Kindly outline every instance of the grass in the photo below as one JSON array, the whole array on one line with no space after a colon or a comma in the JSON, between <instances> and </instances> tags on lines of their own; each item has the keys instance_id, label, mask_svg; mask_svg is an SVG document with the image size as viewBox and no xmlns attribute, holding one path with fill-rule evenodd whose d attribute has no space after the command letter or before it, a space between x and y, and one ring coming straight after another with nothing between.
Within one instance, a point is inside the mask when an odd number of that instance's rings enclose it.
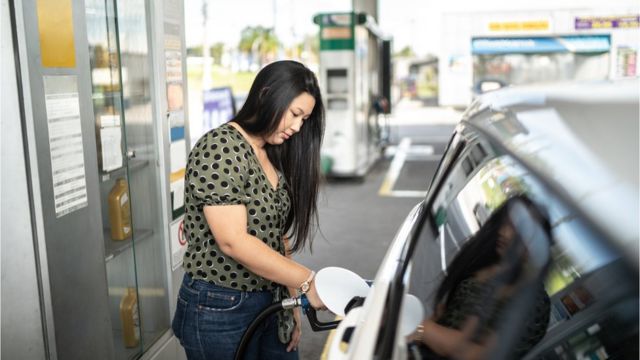
<instances>
[{"instance_id":1,"label":"grass","mask_svg":"<svg viewBox=\"0 0 640 360\"><path fill-rule=\"evenodd\" d=\"M231 70L218 65L213 65L211 73L212 87L218 87L231 86L234 95L243 94L248 93L251 85L255 78L256 74L252 72L232 72ZM202 89L202 66L197 65L195 66L189 66L187 70L187 74L190 88Z\"/></svg>"}]
</instances>

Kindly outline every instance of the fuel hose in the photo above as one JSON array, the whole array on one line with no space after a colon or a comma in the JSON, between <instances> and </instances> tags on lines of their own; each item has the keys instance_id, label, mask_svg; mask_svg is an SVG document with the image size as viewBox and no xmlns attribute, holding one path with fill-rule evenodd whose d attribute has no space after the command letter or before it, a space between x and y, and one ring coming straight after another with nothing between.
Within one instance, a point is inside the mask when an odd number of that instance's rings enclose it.
<instances>
[{"instance_id":1,"label":"fuel hose","mask_svg":"<svg viewBox=\"0 0 640 360\"><path fill-rule=\"evenodd\" d=\"M260 324L271 315L285 309L291 308L301 305L300 300L296 299L286 299L282 301L272 304L263 310L252 322L244 333L238 346L236 352L234 359L237 360L242 360L246 349L253 335Z\"/></svg>"}]
</instances>

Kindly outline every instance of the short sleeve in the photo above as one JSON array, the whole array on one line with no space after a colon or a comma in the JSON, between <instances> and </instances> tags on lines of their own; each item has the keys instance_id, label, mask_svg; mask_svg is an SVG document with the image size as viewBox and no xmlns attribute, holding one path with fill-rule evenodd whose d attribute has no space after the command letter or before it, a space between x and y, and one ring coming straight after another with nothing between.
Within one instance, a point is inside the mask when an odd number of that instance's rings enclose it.
<instances>
[{"instance_id":1,"label":"short sleeve","mask_svg":"<svg viewBox=\"0 0 640 360\"><path fill-rule=\"evenodd\" d=\"M233 148L237 149L227 131L222 132L214 131L200 139L190 154L186 178L190 193L198 206L213 205L232 205L245 204L246 198L244 187L245 176L242 171L244 167L240 160L242 159Z\"/></svg>"}]
</instances>

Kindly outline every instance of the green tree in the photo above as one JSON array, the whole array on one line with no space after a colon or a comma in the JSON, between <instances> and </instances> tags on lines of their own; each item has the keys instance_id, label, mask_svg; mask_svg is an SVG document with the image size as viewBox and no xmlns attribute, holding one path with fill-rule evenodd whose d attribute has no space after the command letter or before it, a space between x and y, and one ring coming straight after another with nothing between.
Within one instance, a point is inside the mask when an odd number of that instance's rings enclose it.
<instances>
[{"instance_id":1,"label":"green tree","mask_svg":"<svg viewBox=\"0 0 640 360\"><path fill-rule=\"evenodd\" d=\"M187 56L192 56L199 57L203 55L203 47L201 46L194 46L196 47L191 47L187 48Z\"/></svg>"},{"instance_id":2,"label":"green tree","mask_svg":"<svg viewBox=\"0 0 640 360\"><path fill-rule=\"evenodd\" d=\"M416 55L410 46L406 46L394 55L397 57L413 57Z\"/></svg>"},{"instance_id":3,"label":"green tree","mask_svg":"<svg viewBox=\"0 0 640 360\"><path fill-rule=\"evenodd\" d=\"M221 65L221 62L222 56L224 52L224 43L218 42L211 46L210 50L210 54L213 60L214 64Z\"/></svg>"},{"instance_id":4,"label":"green tree","mask_svg":"<svg viewBox=\"0 0 640 360\"><path fill-rule=\"evenodd\" d=\"M299 55L306 51L314 58L318 58L319 54L319 47L320 43L318 35L313 34L309 34L304 37L303 41L297 44L296 47L297 55Z\"/></svg>"},{"instance_id":5,"label":"green tree","mask_svg":"<svg viewBox=\"0 0 640 360\"><path fill-rule=\"evenodd\" d=\"M252 55L253 58L258 60L260 66L270 57L274 57L280 45L280 41L274 33L272 28L267 28L260 26L248 26L242 30L241 37L238 47L239 51Z\"/></svg>"}]
</instances>

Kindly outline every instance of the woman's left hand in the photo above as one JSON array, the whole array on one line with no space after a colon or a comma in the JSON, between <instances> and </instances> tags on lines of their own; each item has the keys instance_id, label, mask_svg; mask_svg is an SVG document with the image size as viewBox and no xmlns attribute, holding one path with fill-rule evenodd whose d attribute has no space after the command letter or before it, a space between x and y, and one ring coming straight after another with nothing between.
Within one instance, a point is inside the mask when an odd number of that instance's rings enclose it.
<instances>
[{"instance_id":1,"label":"woman's left hand","mask_svg":"<svg viewBox=\"0 0 640 360\"><path fill-rule=\"evenodd\" d=\"M301 308L296 308L293 310L294 314L295 324L296 324L291 337L291 340L287 347L287 352L296 351L301 338Z\"/></svg>"}]
</instances>

